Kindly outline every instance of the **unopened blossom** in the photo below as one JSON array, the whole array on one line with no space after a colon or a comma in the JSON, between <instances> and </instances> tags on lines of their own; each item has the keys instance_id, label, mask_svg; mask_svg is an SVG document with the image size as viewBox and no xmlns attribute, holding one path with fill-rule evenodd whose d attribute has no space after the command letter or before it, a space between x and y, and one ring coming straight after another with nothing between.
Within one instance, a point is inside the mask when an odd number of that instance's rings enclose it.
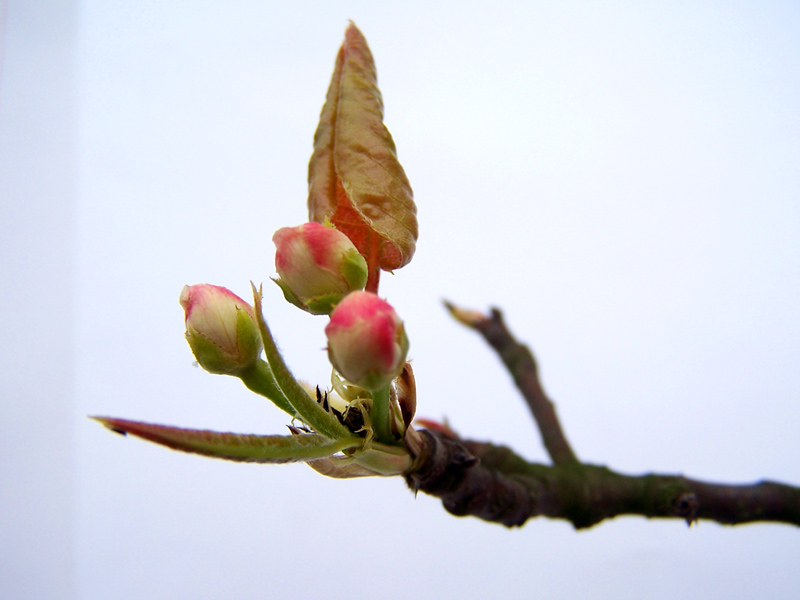
<instances>
[{"instance_id":1,"label":"unopened blossom","mask_svg":"<svg viewBox=\"0 0 800 600\"><path fill-rule=\"evenodd\" d=\"M312 314L330 314L336 304L351 291L363 289L366 283L368 271L366 261L346 235L335 229L315 222L310 222L299 226L282 228L274 234L273 239L276 246L275 266L280 278L276 280L282 289L287 300Z\"/></svg>"},{"instance_id":2,"label":"unopened blossom","mask_svg":"<svg viewBox=\"0 0 800 600\"><path fill-rule=\"evenodd\" d=\"M357 291L349 294L337 305L325 330L328 341L328 352L331 363L344 379L367 390L376 391L384 388L403 371L408 349L408 343L403 324L390 304L371 292Z\"/></svg>"},{"instance_id":3,"label":"unopened blossom","mask_svg":"<svg viewBox=\"0 0 800 600\"><path fill-rule=\"evenodd\" d=\"M262 343L251 305L246 302L226 288L208 284L184 286L180 296L180 303L185 312L186 338L200 366L211 373L235 375L253 366L259 357L262 347Z\"/></svg>"}]
</instances>

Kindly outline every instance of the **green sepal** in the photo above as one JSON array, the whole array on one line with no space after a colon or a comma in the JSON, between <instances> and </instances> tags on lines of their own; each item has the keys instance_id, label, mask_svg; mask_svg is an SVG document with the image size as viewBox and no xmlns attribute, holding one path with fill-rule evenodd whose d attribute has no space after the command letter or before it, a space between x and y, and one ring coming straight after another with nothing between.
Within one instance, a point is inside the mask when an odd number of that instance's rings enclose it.
<instances>
[{"instance_id":1,"label":"green sepal","mask_svg":"<svg viewBox=\"0 0 800 600\"><path fill-rule=\"evenodd\" d=\"M319 315L330 315L333 310L339 302L343 299L344 295L337 293L320 296L310 299L306 303L306 310L312 314Z\"/></svg>"},{"instance_id":2,"label":"green sepal","mask_svg":"<svg viewBox=\"0 0 800 600\"><path fill-rule=\"evenodd\" d=\"M116 433L129 434L180 451L233 461L277 464L293 462L303 462L327 458L341 451L361 444L363 440L356 438L334 440L314 433L284 436L227 433L205 430L186 429L162 425L105 417L91 417Z\"/></svg>"},{"instance_id":3,"label":"green sepal","mask_svg":"<svg viewBox=\"0 0 800 600\"><path fill-rule=\"evenodd\" d=\"M281 289L286 300L290 303L294 305L303 310L307 310L305 305L303 303L283 280L279 278L272 278L272 281L276 283Z\"/></svg>"},{"instance_id":4,"label":"green sepal","mask_svg":"<svg viewBox=\"0 0 800 600\"><path fill-rule=\"evenodd\" d=\"M262 342L259 329L246 310L240 309L237 314L237 332L240 352L250 358L248 364L241 368L249 368L258 361L262 350Z\"/></svg>"},{"instance_id":5,"label":"green sepal","mask_svg":"<svg viewBox=\"0 0 800 600\"><path fill-rule=\"evenodd\" d=\"M238 357L230 355L224 351L216 344L188 324L186 336L192 351L199 365L209 373L235 376L243 370L250 368L256 361L261 351L261 340L259 332L246 310L239 309L237 313L237 343ZM245 360L241 360L243 356Z\"/></svg>"},{"instance_id":6,"label":"green sepal","mask_svg":"<svg viewBox=\"0 0 800 600\"><path fill-rule=\"evenodd\" d=\"M363 290L366 284L368 277L368 267L365 258L357 250L353 249L345 253L340 267L341 273L348 284L351 290Z\"/></svg>"},{"instance_id":7,"label":"green sepal","mask_svg":"<svg viewBox=\"0 0 800 600\"><path fill-rule=\"evenodd\" d=\"M198 364L206 371L213 374L225 374L230 375L238 369L231 367L231 363L216 344L212 342L203 335L190 326L187 326L187 331L186 335L192 351Z\"/></svg>"},{"instance_id":8,"label":"green sepal","mask_svg":"<svg viewBox=\"0 0 800 600\"><path fill-rule=\"evenodd\" d=\"M343 299L344 295L339 293L328 294L310 299L304 302L300 299L282 279L278 278L272 279L281 289L286 300L290 303L305 311L315 315L329 315L338 303Z\"/></svg>"}]
</instances>

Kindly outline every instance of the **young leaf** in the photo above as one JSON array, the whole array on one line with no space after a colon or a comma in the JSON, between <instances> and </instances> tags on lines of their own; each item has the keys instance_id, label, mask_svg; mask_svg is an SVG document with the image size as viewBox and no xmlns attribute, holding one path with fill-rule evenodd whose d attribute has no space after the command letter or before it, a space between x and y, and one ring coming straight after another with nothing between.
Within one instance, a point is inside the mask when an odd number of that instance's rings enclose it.
<instances>
[{"instance_id":1,"label":"young leaf","mask_svg":"<svg viewBox=\"0 0 800 600\"><path fill-rule=\"evenodd\" d=\"M334 440L315 433L285 436L224 433L206 430L185 429L174 427L106 417L91 417L116 433L129 434L181 451L212 457L241 462L268 463L276 464L292 462L316 460L329 457L362 441L357 438L348 438L344 440Z\"/></svg>"},{"instance_id":2,"label":"young leaf","mask_svg":"<svg viewBox=\"0 0 800 600\"><path fill-rule=\"evenodd\" d=\"M307 464L320 474L330 477L342 479L380 475L354 462L348 457L330 457L307 462Z\"/></svg>"},{"instance_id":3,"label":"young leaf","mask_svg":"<svg viewBox=\"0 0 800 600\"><path fill-rule=\"evenodd\" d=\"M367 288L373 291L377 288L378 269L391 270L405 266L412 258L418 233L416 210L410 185L397 157L394 142L383 122L383 105L373 58L363 34L351 22L345 33L345 40L338 53L333 74L314 139L314 150L309 165L309 219L322 223L327 219L348 236L367 260L370 270Z\"/></svg>"}]
</instances>

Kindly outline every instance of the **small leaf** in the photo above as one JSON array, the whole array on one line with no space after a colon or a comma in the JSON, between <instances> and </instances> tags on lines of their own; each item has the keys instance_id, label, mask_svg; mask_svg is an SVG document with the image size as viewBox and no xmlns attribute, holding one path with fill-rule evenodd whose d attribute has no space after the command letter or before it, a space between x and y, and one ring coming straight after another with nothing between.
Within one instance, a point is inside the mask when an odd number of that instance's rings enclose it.
<instances>
[{"instance_id":1,"label":"small leaf","mask_svg":"<svg viewBox=\"0 0 800 600\"><path fill-rule=\"evenodd\" d=\"M91 417L116 433L129 434L181 451L212 457L241 462L268 463L275 464L316 460L329 457L345 449L353 446L353 437L346 440L334 440L315 433L285 436L224 433L206 430L187 429L107 417Z\"/></svg>"},{"instance_id":2,"label":"small leaf","mask_svg":"<svg viewBox=\"0 0 800 600\"><path fill-rule=\"evenodd\" d=\"M386 476L390 476L399 475L407 472L413 465L413 460L405 447L392 446L376 442L372 444L368 447L354 452L352 456L355 463L379 475Z\"/></svg>"},{"instance_id":3,"label":"small leaf","mask_svg":"<svg viewBox=\"0 0 800 600\"><path fill-rule=\"evenodd\" d=\"M309 211L311 220L322 223L327 219L350 238L368 262L373 287L377 287L377 269L392 270L405 266L413 257L418 231L416 209L410 184L397 158L394 142L383 122L383 104L373 59L365 38L354 24L350 23L335 63L335 68L314 139L314 150L309 165Z\"/></svg>"},{"instance_id":4,"label":"small leaf","mask_svg":"<svg viewBox=\"0 0 800 600\"><path fill-rule=\"evenodd\" d=\"M342 479L380 475L352 461L351 457L330 457L306 462L309 466L319 473L329 477Z\"/></svg>"}]
</instances>

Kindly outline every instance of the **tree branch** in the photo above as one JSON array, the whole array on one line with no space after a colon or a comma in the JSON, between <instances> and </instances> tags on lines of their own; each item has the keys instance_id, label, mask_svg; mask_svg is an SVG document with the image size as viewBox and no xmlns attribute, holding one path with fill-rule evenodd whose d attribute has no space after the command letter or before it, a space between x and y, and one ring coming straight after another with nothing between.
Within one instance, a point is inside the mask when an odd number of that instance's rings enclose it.
<instances>
[{"instance_id":1,"label":"tree branch","mask_svg":"<svg viewBox=\"0 0 800 600\"><path fill-rule=\"evenodd\" d=\"M528 347L518 342L507 329L499 309L493 308L489 317L477 312L460 309L449 303L445 303L452 315L460 322L480 333L499 356L512 376L517 387L526 401L539 429L543 443L554 464L559 465L579 462L560 425L553 402L547 397L539 380L538 369L534 356Z\"/></svg>"},{"instance_id":2,"label":"tree branch","mask_svg":"<svg viewBox=\"0 0 800 600\"><path fill-rule=\"evenodd\" d=\"M500 356L526 400L540 430L544 444L555 466L550 466L528 462L506 447L483 442L462 440L448 428L414 431L414 444L409 446L415 456L414 468L406 475L407 484L416 492L421 491L442 499L444 508L456 516L472 516L511 527L520 526L530 518L540 516L568 520L576 528L586 528L619 515L638 515L650 518L681 518L690 524L699 519L713 520L722 524L738 524L762 521L800 525L800 488L773 482L763 481L748 485L732 485L703 482L676 475L649 474L638 476L623 475L608 468L579 462L563 433L552 402L547 398L540 383L535 359L528 348L516 341L504 324L500 311L494 308L489 316L447 305L452 315L462 323L479 332Z\"/></svg>"},{"instance_id":3,"label":"tree branch","mask_svg":"<svg viewBox=\"0 0 800 600\"><path fill-rule=\"evenodd\" d=\"M460 440L442 432L422 430L423 445L417 461L417 469L405 477L410 488L441 498L445 509L456 516L472 516L511 527L520 526L530 518L540 516L568 520L577 529L590 527L604 520L623 515L638 515L650 518L681 518L690 524L698 519L707 519L730 525L759 521L778 522L800 526L800 488L767 481L746 485L726 485L698 481L675 475L650 474L639 476L623 475L602 466L575 463L551 466L527 462L508 448L488 443Z\"/></svg>"}]
</instances>

